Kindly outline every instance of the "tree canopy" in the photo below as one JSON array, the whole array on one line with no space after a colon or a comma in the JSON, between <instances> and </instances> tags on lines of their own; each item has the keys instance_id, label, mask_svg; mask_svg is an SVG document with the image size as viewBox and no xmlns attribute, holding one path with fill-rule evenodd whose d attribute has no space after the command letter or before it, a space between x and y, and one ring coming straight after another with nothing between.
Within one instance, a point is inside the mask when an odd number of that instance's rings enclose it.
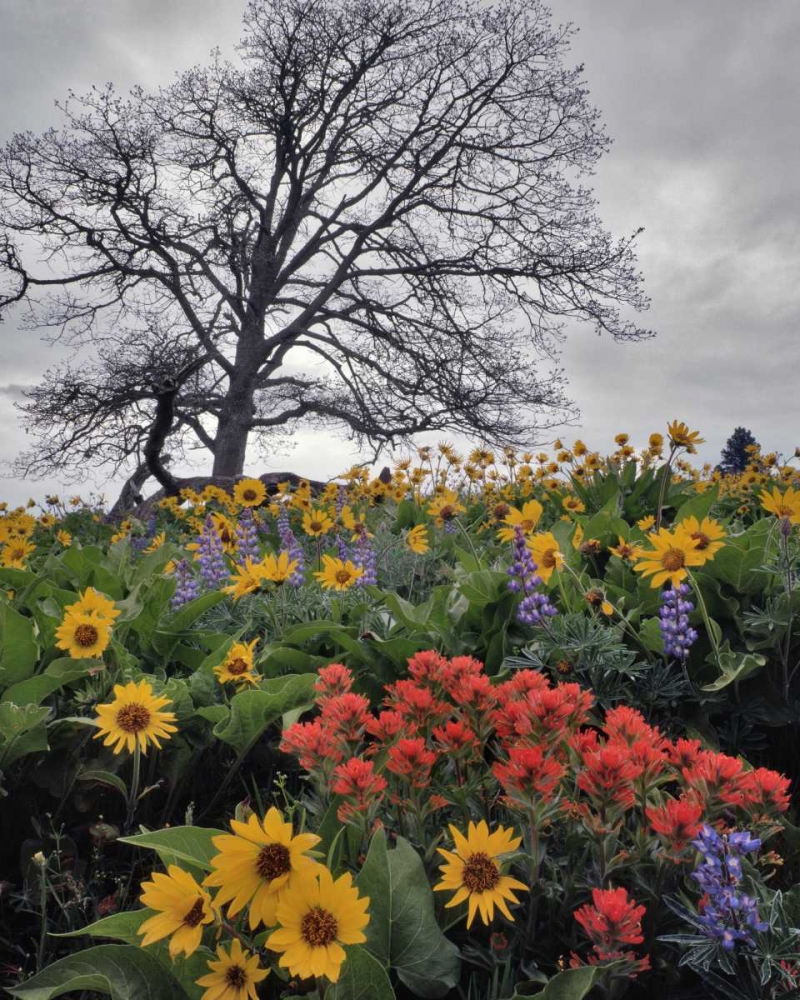
<instances>
[{"instance_id":1,"label":"tree canopy","mask_svg":"<svg viewBox=\"0 0 800 1000\"><path fill-rule=\"evenodd\" d=\"M582 82L582 68L565 66L571 28L554 26L541 0L502 0L490 6L464 0L251 0L236 63L214 55L209 66L190 69L154 94L140 88L123 98L110 85L64 102L62 128L15 135L0 153L0 308L26 302L30 325L78 348L76 359L48 373L22 406L34 445L20 466L35 473L109 462L118 467L141 462L166 383L171 394L170 448L207 448L217 476L241 473L248 442L310 422L336 425L377 448L422 430L466 430L486 442L518 443L570 411L562 373L553 363L565 323L581 320L621 341L649 335L624 314L646 308L631 237L616 241L601 227L592 193L582 182L610 143Z\"/></svg>"}]
</instances>

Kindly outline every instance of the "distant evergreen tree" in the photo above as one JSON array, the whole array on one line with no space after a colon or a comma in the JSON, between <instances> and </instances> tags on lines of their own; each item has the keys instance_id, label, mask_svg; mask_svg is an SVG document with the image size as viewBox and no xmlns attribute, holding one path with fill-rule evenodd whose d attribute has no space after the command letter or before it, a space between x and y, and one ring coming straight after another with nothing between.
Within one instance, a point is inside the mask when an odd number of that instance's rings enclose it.
<instances>
[{"instance_id":1,"label":"distant evergreen tree","mask_svg":"<svg viewBox=\"0 0 800 1000\"><path fill-rule=\"evenodd\" d=\"M742 427L737 427L727 441L721 455L720 469L727 473L739 473L745 470L752 458L747 450L748 446L758 444L751 431Z\"/></svg>"}]
</instances>

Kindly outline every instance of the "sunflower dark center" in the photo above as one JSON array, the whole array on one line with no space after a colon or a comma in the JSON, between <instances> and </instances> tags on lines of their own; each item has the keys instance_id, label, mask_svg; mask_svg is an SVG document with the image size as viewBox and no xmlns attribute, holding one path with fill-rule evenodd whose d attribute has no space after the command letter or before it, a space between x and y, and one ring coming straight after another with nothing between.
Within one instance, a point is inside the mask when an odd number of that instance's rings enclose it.
<instances>
[{"instance_id":1,"label":"sunflower dark center","mask_svg":"<svg viewBox=\"0 0 800 1000\"><path fill-rule=\"evenodd\" d=\"M306 943L313 947L325 947L334 941L338 933L338 922L332 913L320 907L314 907L303 916L301 923L301 934Z\"/></svg>"},{"instance_id":2,"label":"sunflower dark center","mask_svg":"<svg viewBox=\"0 0 800 1000\"><path fill-rule=\"evenodd\" d=\"M709 545L711 541L708 535L700 531L691 534L691 538L696 541L696 550L705 550Z\"/></svg>"},{"instance_id":3,"label":"sunflower dark center","mask_svg":"<svg viewBox=\"0 0 800 1000\"><path fill-rule=\"evenodd\" d=\"M683 552L678 549L670 548L664 554L662 558L662 564L665 569L670 572L676 571L684 567L685 563L685 557Z\"/></svg>"},{"instance_id":4,"label":"sunflower dark center","mask_svg":"<svg viewBox=\"0 0 800 1000\"><path fill-rule=\"evenodd\" d=\"M349 582L351 578L351 573L346 569L341 569L336 572L335 577L336 581L340 584L345 584Z\"/></svg>"},{"instance_id":5,"label":"sunflower dark center","mask_svg":"<svg viewBox=\"0 0 800 1000\"><path fill-rule=\"evenodd\" d=\"M248 663L240 657L237 657L228 664L227 668L229 673L238 676L248 671L249 667Z\"/></svg>"},{"instance_id":6,"label":"sunflower dark center","mask_svg":"<svg viewBox=\"0 0 800 1000\"><path fill-rule=\"evenodd\" d=\"M259 875L264 879L270 881L291 872L291 857L289 849L284 845L275 843L267 845L261 848L256 861L256 867Z\"/></svg>"},{"instance_id":7,"label":"sunflower dark center","mask_svg":"<svg viewBox=\"0 0 800 1000\"><path fill-rule=\"evenodd\" d=\"M556 565L555 555L553 550L546 550L541 557L541 563L544 568L554 568Z\"/></svg>"},{"instance_id":8,"label":"sunflower dark center","mask_svg":"<svg viewBox=\"0 0 800 1000\"><path fill-rule=\"evenodd\" d=\"M452 519L456 517L456 511L453 505L446 505L441 508L440 513L440 517L444 520L448 520Z\"/></svg>"},{"instance_id":9,"label":"sunflower dark center","mask_svg":"<svg viewBox=\"0 0 800 1000\"><path fill-rule=\"evenodd\" d=\"M236 989L241 989L247 984L247 975L245 969L237 965L232 965L226 971L225 976L227 983L232 987Z\"/></svg>"},{"instance_id":10,"label":"sunflower dark center","mask_svg":"<svg viewBox=\"0 0 800 1000\"><path fill-rule=\"evenodd\" d=\"M251 489L246 489L243 493L243 498L248 501L254 501L257 497L255 490Z\"/></svg>"},{"instance_id":11,"label":"sunflower dark center","mask_svg":"<svg viewBox=\"0 0 800 1000\"><path fill-rule=\"evenodd\" d=\"M533 530L534 525L532 520L528 519L523 519L520 523L521 528L527 533Z\"/></svg>"},{"instance_id":12,"label":"sunflower dark center","mask_svg":"<svg viewBox=\"0 0 800 1000\"><path fill-rule=\"evenodd\" d=\"M74 637L77 644L83 647L90 647L97 642L99 634L96 627L87 623L82 623L75 628Z\"/></svg>"},{"instance_id":13,"label":"sunflower dark center","mask_svg":"<svg viewBox=\"0 0 800 1000\"><path fill-rule=\"evenodd\" d=\"M191 927L195 927L202 922L204 914L204 906L202 898L198 898L183 919L183 923Z\"/></svg>"},{"instance_id":14,"label":"sunflower dark center","mask_svg":"<svg viewBox=\"0 0 800 1000\"><path fill-rule=\"evenodd\" d=\"M317 532L321 531L323 527L322 522L315 520L310 521L310 527L312 531Z\"/></svg>"},{"instance_id":15,"label":"sunflower dark center","mask_svg":"<svg viewBox=\"0 0 800 1000\"><path fill-rule=\"evenodd\" d=\"M468 857L464 864L462 877L464 885L470 892L480 893L494 889L500 878L500 872L494 861L486 854L482 852L476 852Z\"/></svg>"},{"instance_id":16,"label":"sunflower dark center","mask_svg":"<svg viewBox=\"0 0 800 1000\"><path fill-rule=\"evenodd\" d=\"M118 711L116 720L119 728L128 733L138 733L147 728L151 717L150 711L143 705L137 703L133 703L124 706Z\"/></svg>"}]
</instances>

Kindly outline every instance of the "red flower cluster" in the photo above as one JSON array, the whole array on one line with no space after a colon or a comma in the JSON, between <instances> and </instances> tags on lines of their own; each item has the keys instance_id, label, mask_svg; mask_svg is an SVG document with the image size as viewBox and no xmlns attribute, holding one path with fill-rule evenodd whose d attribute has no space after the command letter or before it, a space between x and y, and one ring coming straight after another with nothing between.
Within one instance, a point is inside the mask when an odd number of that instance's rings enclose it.
<instances>
[{"instance_id":1,"label":"red flower cluster","mask_svg":"<svg viewBox=\"0 0 800 1000\"><path fill-rule=\"evenodd\" d=\"M645 907L628 898L627 890L621 887L616 889L593 889L592 894L593 905L587 903L574 913L574 917L592 942L593 954L587 960L590 964L623 959L632 966L626 973L631 976L650 967L648 957L639 958L625 947L644 943L641 920L645 913ZM571 964L576 967L583 963L574 955Z\"/></svg>"}]
</instances>

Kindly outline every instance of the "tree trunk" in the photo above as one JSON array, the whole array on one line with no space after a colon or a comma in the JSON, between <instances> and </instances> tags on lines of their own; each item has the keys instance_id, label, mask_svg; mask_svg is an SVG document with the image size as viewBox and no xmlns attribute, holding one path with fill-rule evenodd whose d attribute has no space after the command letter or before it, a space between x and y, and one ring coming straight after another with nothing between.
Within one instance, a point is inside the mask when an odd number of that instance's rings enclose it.
<instances>
[{"instance_id":1,"label":"tree trunk","mask_svg":"<svg viewBox=\"0 0 800 1000\"><path fill-rule=\"evenodd\" d=\"M253 398L254 392L248 373L244 378L234 373L218 419L212 475L236 477L242 474L245 462L249 432L254 410Z\"/></svg>"}]
</instances>

